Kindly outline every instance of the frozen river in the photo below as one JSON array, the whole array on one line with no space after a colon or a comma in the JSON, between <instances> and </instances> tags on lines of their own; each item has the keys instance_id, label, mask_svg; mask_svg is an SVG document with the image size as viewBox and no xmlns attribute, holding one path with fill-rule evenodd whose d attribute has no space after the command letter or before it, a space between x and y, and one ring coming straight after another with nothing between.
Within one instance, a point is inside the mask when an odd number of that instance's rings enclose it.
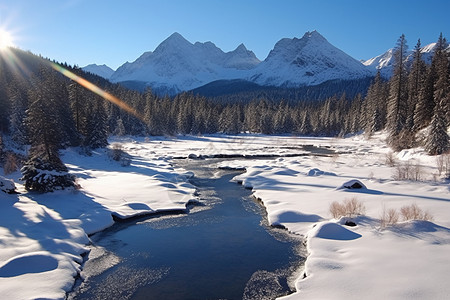
<instances>
[{"instance_id":1,"label":"frozen river","mask_svg":"<svg viewBox=\"0 0 450 300\"><path fill-rule=\"evenodd\" d=\"M181 166L195 173L191 181L198 189L200 204L189 208L188 213L144 217L117 223L110 228L92 236L93 246L83 272L84 279L67 298L72 299L270 299L291 293L293 288L291 283L296 277L295 273L303 262L301 240L280 229L273 228L267 225L265 209L251 196L251 192L230 181L238 173L230 171L219 171L214 167L219 160L188 160L178 162Z\"/></svg>"}]
</instances>

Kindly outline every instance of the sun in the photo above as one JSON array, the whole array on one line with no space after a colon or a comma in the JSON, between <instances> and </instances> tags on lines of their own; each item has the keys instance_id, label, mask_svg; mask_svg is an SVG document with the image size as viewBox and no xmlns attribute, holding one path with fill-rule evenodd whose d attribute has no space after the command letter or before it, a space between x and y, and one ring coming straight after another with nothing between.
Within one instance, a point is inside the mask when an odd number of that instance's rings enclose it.
<instances>
[{"instance_id":1,"label":"sun","mask_svg":"<svg viewBox=\"0 0 450 300\"><path fill-rule=\"evenodd\" d=\"M0 28L0 50L3 50L9 47L14 46L13 38L10 32Z\"/></svg>"}]
</instances>

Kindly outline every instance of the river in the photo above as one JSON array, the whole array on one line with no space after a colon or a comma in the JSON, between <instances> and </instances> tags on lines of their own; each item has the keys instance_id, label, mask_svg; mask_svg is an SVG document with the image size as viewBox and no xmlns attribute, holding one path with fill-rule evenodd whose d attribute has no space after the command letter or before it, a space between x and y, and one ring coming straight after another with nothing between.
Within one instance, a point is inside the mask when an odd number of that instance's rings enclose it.
<instances>
[{"instance_id":1,"label":"river","mask_svg":"<svg viewBox=\"0 0 450 300\"><path fill-rule=\"evenodd\" d=\"M186 160L177 163L195 174L191 181L197 188L200 200L198 204L188 206L188 213L174 213L149 216L118 222L110 228L91 236L92 244L91 251L83 269L82 279L78 280L72 292L68 294L68 299L271 299L291 293L293 289L293 283L304 260L301 239L288 233L284 230L268 226L264 207L251 196L251 192L230 181L239 172L215 169L218 159Z\"/></svg>"}]
</instances>

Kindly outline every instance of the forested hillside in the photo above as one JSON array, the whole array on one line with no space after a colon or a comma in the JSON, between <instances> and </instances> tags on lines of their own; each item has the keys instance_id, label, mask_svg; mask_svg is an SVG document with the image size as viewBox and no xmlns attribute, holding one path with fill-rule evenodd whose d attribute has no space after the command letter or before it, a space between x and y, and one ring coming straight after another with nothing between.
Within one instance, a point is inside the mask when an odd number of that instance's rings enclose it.
<instances>
[{"instance_id":1,"label":"forested hillside","mask_svg":"<svg viewBox=\"0 0 450 300\"><path fill-rule=\"evenodd\" d=\"M292 101L287 91L285 100L278 101L255 94L254 100L239 101L238 94L226 101L225 95L219 101L188 93L182 93L172 98L155 96L149 89L142 93L130 90L63 63L63 67L105 90L133 108L138 114L130 114L54 70L49 60L17 49L6 50L0 57L0 133L18 148L30 145L29 160L25 165L30 170L38 164L41 168L49 162L57 166L56 170L63 172L64 168L58 157L58 149L70 146L81 146L88 154L91 149L106 146L108 135L161 135L217 133L236 134L243 132L271 134L289 134L339 136L365 131L367 135L385 128L389 133L389 145L398 150L422 144L430 154L439 154L449 150L449 138L447 132L450 122L450 79L449 54L445 50L448 42L440 35L431 65L427 65L421 60L420 41L416 45L412 64L407 64L404 59L407 48L406 39L402 34L394 51L394 74L388 82L377 76L373 80L364 98L361 93L348 98L345 91L322 100ZM5 161L5 152L0 147L0 153ZM428 127L428 132L421 131Z\"/></svg>"}]
</instances>

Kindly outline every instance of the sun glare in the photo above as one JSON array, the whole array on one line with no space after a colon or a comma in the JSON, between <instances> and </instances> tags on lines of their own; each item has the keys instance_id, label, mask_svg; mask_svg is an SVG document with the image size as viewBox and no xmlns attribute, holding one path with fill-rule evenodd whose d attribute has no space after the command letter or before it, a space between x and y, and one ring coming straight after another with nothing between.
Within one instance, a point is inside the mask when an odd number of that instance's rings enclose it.
<instances>
[{"instance_id":1,"label":"sun glare","mask_svg":"<svg viewBox=\"0 0 450 300\"><path fill-rule=\"evenodd\" d=\"M3 50L14 45L12 36L9 32L5 30L0 28L0 50Z\"/></svg>"}]
</instances>

